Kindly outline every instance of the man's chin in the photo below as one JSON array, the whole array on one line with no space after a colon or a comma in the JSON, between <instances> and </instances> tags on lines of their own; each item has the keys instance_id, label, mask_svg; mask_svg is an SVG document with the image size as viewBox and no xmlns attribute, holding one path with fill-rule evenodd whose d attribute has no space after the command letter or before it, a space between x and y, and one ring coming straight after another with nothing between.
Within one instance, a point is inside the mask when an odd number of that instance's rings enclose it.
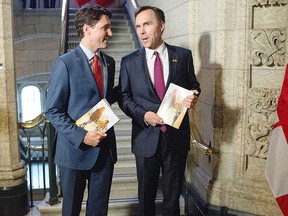
<instances>
[{"instance_id":1,"label":"man's chin","mask_svg":"<svg viewBox=\"0 0 288 216\"><path fill-rule=\"evenodd\" d=\"M100 48L102 49L104 49L108 48L108 44L104 45Z\"/></svg>"},{"instance_id":2,"label":"man's chin","mask_svg":"<svg viewBox=\"0 0 288 216\"><path fill-rule=\"evenodd\" d=\"M151 46L150 45L150 44L145 43L147 44L143 43L142 43L142 46L145 48L149 48L149 50Z\"/></svg>"},{"instance_id":3,"label":"man's chin","mask_svg":"<svg viewBox=\"0 0 288 216\"><path fill-rule=\"evenodd\" d=\"M102 49L108 48L109 44L108 41L104 41L102 44Z\"/></svg>"}]
</instances>

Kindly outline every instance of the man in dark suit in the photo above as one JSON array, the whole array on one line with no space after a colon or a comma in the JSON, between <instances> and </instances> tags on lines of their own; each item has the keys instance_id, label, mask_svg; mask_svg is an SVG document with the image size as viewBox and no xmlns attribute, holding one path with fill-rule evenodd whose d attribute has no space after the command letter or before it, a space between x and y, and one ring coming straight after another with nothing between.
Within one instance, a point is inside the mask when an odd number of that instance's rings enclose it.
<instances>
[{"instance_id":1,"label":"man in dark suit","mask_svg":"<svg viewBox=\"0 0 288 216\"><path fill-rule=\"evenodd\" d=\"M151 216L155 215L155 202L160 171L162 171L163 215L180 215L179 200L182 186L187 155L190 144L190 134L189 117L187 112L179 129L174 128L164 124L162 120L156 113L161 103L165 89L160 93L158 92L158 78L154 77L154 69L159 71L154 64L157 58L156 50L161 60L162 68L162 78L166 85L162 87L167 89L170 83L176 84L192 91L194 95L188 96L182 101L183 105L189 108L193 107L197 101L197 98L200 92L200 88L195 76L192 59L192 55L190 50L170 45L163 42L162 36L165 26L165 16L162 10L155 7L145 6L140 8L136 14L136 27L138 35L143 47L136 51L122 58L121 62L120 77L120 83L121 99L118 103L122 109L128 116L132 118L132 151L136 157L136 162L138 183L139 215Z\"/></svg>"},{"instance_id":2,"label":"man in dark suit","mask_svg":"<svg viewBox=\"0 0 288 216\"><path fill-rule=\"evenodd\" d=\"M116 101L116 92L114 87L115 65L114 59L99 50L107 48L109 39L112 35L110 21L112 13L98 6L86 5L79 10L76 14L75 23L80 41L79 47L57 58L53 66L47 93L46 108L46 116L51 123L55 128L57 132L55 163L60 166L60 182L62 187L63 197L62 215L66 216L79 215L87 180L88 184L88 198L86 208L86 215L91 216L106 216L108 209L108 203L114 166L117 159L115 135L113 127L105 133L98 131L86 131L75 124L76 120L88 111L104 97L111 104ZM103 86L101 94L101 85L97 83L93 76L93 69L96 62L95 58L97 58L100 65L101 73L101 79Z\"/></svg>"}]
</instances>

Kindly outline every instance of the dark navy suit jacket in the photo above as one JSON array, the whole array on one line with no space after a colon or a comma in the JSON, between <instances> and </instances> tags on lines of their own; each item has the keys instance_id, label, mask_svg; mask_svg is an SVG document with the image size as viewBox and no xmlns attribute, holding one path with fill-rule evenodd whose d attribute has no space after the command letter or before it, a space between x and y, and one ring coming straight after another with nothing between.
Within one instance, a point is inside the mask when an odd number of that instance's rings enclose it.
<instances>
[{"instance_id":1,"label":"dark navy suit jacket","mask_svg":"<svg viewBox=\"0 0 288 216\"><path fill-rule=\"evenodd\" d=\"M148 157L152 156L156 152L160 134L160 126L155 127L148 125L144 122L144 114L148 111L152 111L156 113L161 103L161 101L158 96L149 76L148 67L147 68L145 48L140 48L140 49L122 58L121 64L119 85L120 83L121 101L118 102L125 114L132 118L132 152L139 156ZM190 50L166 44L168 50L169 62L169 73L166 90L171 82L190 90L195 89L200 92L199 84L196 79L194 71L192 55ZM166 152L184 152L189 150L190 144L190 130L188 113L187 112L179 129L168 126L166 131L168 144L165 148Z\"/></svg>"},{"instance_id":2,"label":"dark navy suit jacket","mask_svg":"<svg viewBox=\"0 0 288 216\"><path fill-rule=\"evenodd\" d=\"M86 170L91 169L96 162L99 152L100 147L90 147L82 142L87 132L75 124L76 120L84 114L100 101L101 97L86 56L79 45L76 49L57 58L54 62L49 82L49 88L47 92L46 105L46 111L45 115L57 131L56 148L55 162L59 165L73 169ZM105 97L110 104L116 102L116 93L113 89L114 85L115 69L115 62L113 58L103 53L101 53L107 68L107 82L103 84L106 86ZM109 145L112 157L115 163L117 159L116 152L116 145L114 129L112 128L106 132L108 136L99 143L105 145Z\"/></svg>"}]
</instances>

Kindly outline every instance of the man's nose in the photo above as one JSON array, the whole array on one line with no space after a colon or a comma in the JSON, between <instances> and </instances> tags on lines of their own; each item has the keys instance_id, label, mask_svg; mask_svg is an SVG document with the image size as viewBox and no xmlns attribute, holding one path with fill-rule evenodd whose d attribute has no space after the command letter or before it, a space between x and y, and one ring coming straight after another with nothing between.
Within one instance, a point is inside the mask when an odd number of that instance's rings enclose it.
<instances>
[{"instance_id":1,"label":"man's nose","mask_svg":"<svg viewBox=\"0 0 288 216\"><path fill-rule=\"evenodd\" d=\"M107 32L108 36L110 36L111 38L112 34L112 29L111 28L107 30L109 31Z\"/></svg>"},{"instance_id":2,"label":"man's nose","mask_svg":"<svg viewBox=\"0 0 288 216\"><path fill-rule=\"evenodd\" d=\"M139 35L143 35L145 32L143 27L139 27L138 29L138 33Z\"/></svg>"}]
</instances>

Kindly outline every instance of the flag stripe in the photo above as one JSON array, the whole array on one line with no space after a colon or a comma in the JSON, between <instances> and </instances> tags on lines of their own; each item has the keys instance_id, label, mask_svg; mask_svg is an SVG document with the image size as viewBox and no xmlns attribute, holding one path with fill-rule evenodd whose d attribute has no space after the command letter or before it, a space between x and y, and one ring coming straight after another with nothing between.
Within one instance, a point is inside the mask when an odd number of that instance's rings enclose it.
<instances>
[{"instance_id":1,"label":"flag stripe","mask_svg":"<svg viewBox=\"0 0 288 216\"><path fill-rule=\"evenodd\" d=\"M281 196L276 198L276 200L284 216L287 216L288 214L288 204L287 206L288 200L288 194Z\"/></svg>"},{"instance_id":2,"label":"flag stripe","mask_svg":"<svg viewBox=\"0 0 288 216\"><path fill-rule=\"evenodd\" d=\"M285 134L286 140L288 140L288 63L286 67L286 72L284 78L281 94L278 101L277 112L279 120L279 124L282 125L284 134Z\"/></svg>"},{"instance_id":3,"label":"flag stripe","mask_svg":"<svg viewBox=\"0 0 288 216\"><path fill-rule=\"evenodd\" d=\"M288 66L287 64L282 88L280 96L278 101L276 119L272 132L266 164L266 174L268 182L271 188L273 194L284 216L288 216L288 165L288 146L287 142L288 138Z\"/></svg>"},{"instance_id":4,"label":"flag stripe","mask_svg":"<svg viewBox=\"0 0 288 216\"><path fill-rule=\"evenodd\" d=\"M287 167L288 161L288 146L281 126L279 127L278 127L273 130L266 164L266 173L272 192L275 197L278 197L283 195L288 194L288 171Z\"/></svg>"}]
</instances>

